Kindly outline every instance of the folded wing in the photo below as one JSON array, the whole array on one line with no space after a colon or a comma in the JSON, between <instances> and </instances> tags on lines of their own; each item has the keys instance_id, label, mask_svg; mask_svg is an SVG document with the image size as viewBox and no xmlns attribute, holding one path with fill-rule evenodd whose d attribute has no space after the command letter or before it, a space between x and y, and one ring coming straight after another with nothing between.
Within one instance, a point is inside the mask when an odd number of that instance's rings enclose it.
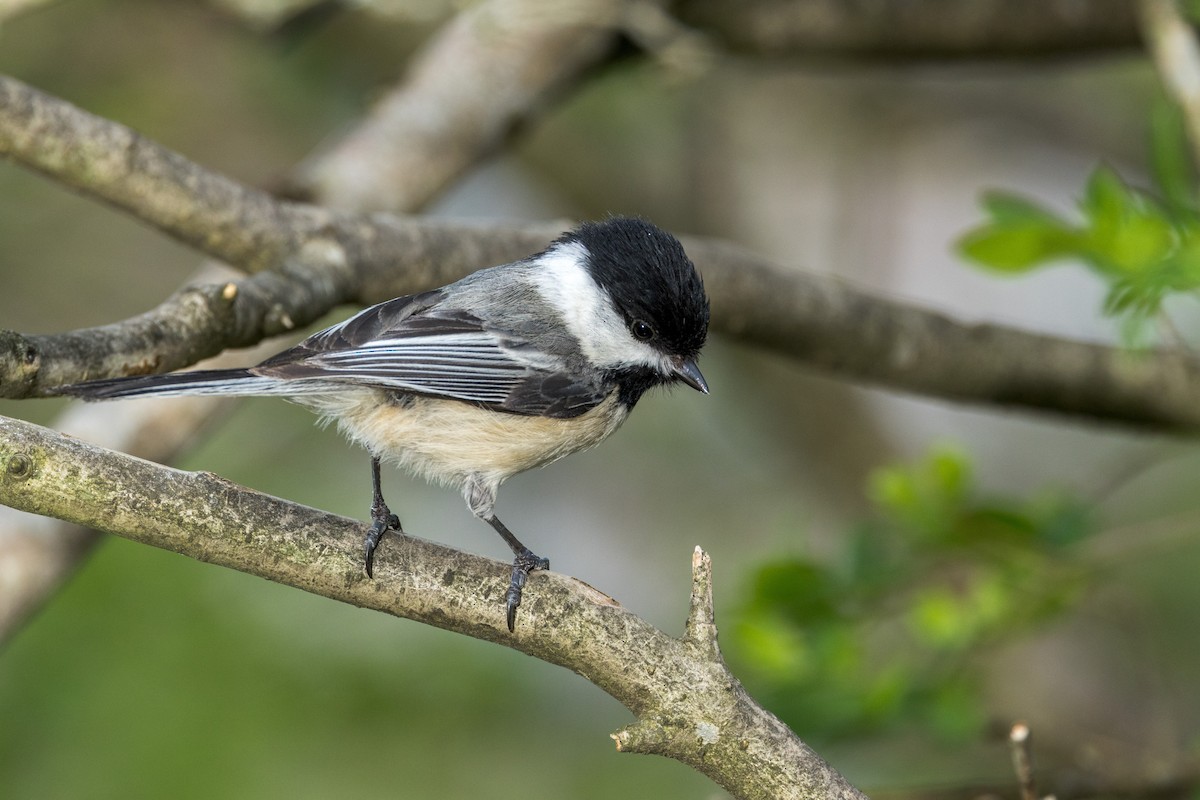
<instances>
[{"instance_id":1,"label":"folded wing","mask_svg":"<svg viewBox=\"0 0 1200 800\"><path fill-rule=\"evenodd\" d=\"M568 370L563 360L544 353L515 332L494 330L469 312L439 308L440 291L397 299L368 309L345 322L321 332L251 370L254 374L292 381L335 381L455 399L514 413L569 418L581 414L604 400L604 387Z\"/></svg>"}]
</instances>

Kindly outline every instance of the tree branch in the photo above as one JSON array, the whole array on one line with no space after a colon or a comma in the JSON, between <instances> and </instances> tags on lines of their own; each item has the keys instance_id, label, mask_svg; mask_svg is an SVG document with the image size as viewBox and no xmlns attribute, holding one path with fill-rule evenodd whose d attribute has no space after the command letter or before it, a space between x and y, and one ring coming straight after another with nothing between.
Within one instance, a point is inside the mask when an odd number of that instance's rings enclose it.
<instances>
[{"instance_id":1,"label":"tree branch","mask_svg":"<svg viewBox=\"0 0 1200 800\"><path fill-rule=\"evenodd\" d=\"M507 633L502 602L511 566L408 536L391 536L376 558L374 580L362 576L359 547L364 524L241 488L210 473L187 473L103 449L28 423L0 417L0 504L98 529L340 600L508 646L579 673L629 708L640 721L617 736L621 749L665 755L694 767L739 797L849 798L862 796L775 717L756 704L727 669L715 648L695 646L695 637L678 640L663 633L596 590L561 574L537 572L530 578L516 634ZM709 624L710 563L703 553L696 554L693 608Z\"/></svg>"},{"instance_id":2,"label":"tree branch","mask_svg":"<svg viewBox=\"0 0 1200 800\"><path fill-rule=\"evenodd\" d=\"M974 0L968 4L954 0L753 0L731 3L716 0L686 0L675 7L680 19L738 50L767 55L801 54L834 56L903 58L1013 56L1096 51L1137 45L1135 10L1127 0L1091 0L1083 4L1070 0Z\"/></svg>"},{"instance_id":3,"label":"tree branch","mask_svg":"<svg viewBox=\"0 0 1200 800\"><path fill-rule=\"evenodd\" d=\"M703 273L713 301L714 329L854 380L964 402L1022 407L1165 429L1191 430L1200 424L1200 364L1186 354L1168 350L1144 353L1031 333L1002 326L963 324L941 314L876 297L835 278L785 270L738 248L709 240L685 238L684 245ZM252 228L254 241L294 242L294 251L281 250L265 261L279 261L280 269L239 283L232 302L222 306L228 287L200 291L197 297L177 298L154 313L153 325L142 317L119 324L117 329L39 337L0 333L0 397L27 397L84 378L178 368L204 355L304 324L340 302L372 303L443 284L481 266L522 258L545 245L564 225L474 224L425 218L336 213L229 187L231 183L143 138L141 163L170 163L183 184L150 196L183 198L189 185L223 186L218 193L229 206L211 220L240 219ZM125 129L29 89L11 78L0 78L0 97L20 105L36 104L27 114L12 115L0 104L0 149L24 163L30 152L67 152L73 139L107 127ZM59 160L39 158L33 166L103 199L120 198L129 212L156 225L162 216L134 187L153 183L136 164L116 178L102 171L103 181L80 180ZM257 253L224 246L228 238L194 236L189 241L213 255L244 259L236 264L252 270L265 263ZM41 104L59 123L50 127L33 125L45 140L37 147L6 148L4 143L31 138L20 122L42 118ZM153 354L143 347L123 362L112 350L123 329L140 330L134 341L158 340ZM195 199L201 211L187 219L204 218L211 203L205 196ZM180 306L190 312L185 322L176 317ZM270 235L272 224L284 229Z\"/></svg>"},{"instance_id":4,"label":"tree branch","mask_svg":"<svg viewBox=\"0 0 1200 800\"><path fill-rule=\"evenodd\" d=\"M246 347L312 322L349 296L344 287L328 280L305 282L277 272L266 272L245 280L188 286L178 291L155 309L121 322L54 335L28 335L0 330L0 363L5 367L1 387L3 396L30 396L55 386L113 374L132 375L168 371L188 366L230 348Z\"/></svg>"},{"instance_id":5,"label":"tree branch","mask_svg":"<svg viewBox=\"0 0 1200 800\"><path fill-rule=\"evenodd\" d=\"M962 323L940 313L874 296L834 277L797 272L786 273L758 257L718 242L684 240L685 248L701 268L712 299L714 323L733 338L780 352L806 364L855 380L953 401L1040 410L1162 429L1190 430L1200 426L1200 361L1180 350L1141 352L1029 332L1000 325Z\"/></svg>"}]
</instances>

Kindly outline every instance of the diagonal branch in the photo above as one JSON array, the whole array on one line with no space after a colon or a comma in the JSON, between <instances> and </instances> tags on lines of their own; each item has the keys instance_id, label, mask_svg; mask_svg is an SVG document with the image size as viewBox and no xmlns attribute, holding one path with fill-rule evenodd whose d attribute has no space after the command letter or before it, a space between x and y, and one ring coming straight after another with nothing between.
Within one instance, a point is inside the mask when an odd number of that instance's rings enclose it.
<instances>
[{"instance_id":1,"label":"diagonal branch","mask_svg":"<svg viewBox=\"0 0 1200 800\"><path fill-rule=\"evenodd\" d=\"M216 355L229 348L247 347L314 321L335 305L349 299L344 281L325 280L305 281L273 270L243 280L185 286L153 310L121 322L54 335L28 335L0 330L0 363L6 367L0 394L11 397L37 394L49 387L115 374L147 374L181 368ZM324 271L330 278L339 275L332 267Z\"/></svg>"},{"instance_id":2,"label":"diagonal branch","mask_svg":"<svg viewBox=\"0 0 1200 800\"><path fill-rule=\"evenodd\" d=\"M362 577L358 550L363 524L242 488L209 473L186 473L103 449L31 424L0 417L0 504L94 528L340 600L505 645L580 673L630 709L640 722L618 735L620 749L661 754L692 766L739 797L852 798L862 796L775 717L755 703L728 670L715 649L668 636L597 591L564 575L538 572L531 578L516 635L506 632L502 601L510 566L411 537L393 537L377 556L374 580ZM706 615L710 563L701 551L695 559L693 616Z\"/></svg>"},{"instance_id":3,"label":"diagonal branch","mask_svg":"<svg viewBox=\"0 0 1200 800\"><path fill-rule=\"evenodd\" d=\"M837 279L784 269L743 250L710 240L684 239L685 246L703 272L713 300L713 325L717 330L853 380L962 402L1020 407L1164 429L1189 430L1200 424L1200 363L1176 350L1133 354L1118 348L1037 334L997 325L969 325L941 314L875 296ZM66 334L38 339L0 333L0 397L29 397L73 379L182 367L198 358L193 339L205 341L203 355L287 328L267 318L303 324L340 302L372 303L445 283L479 267L523 257L544 246L562 225L474 224L426 218L339 213L274 200L265 195L221 189L224 218L245 220L254 232L282 228L273 236L256 233L250 238L278 243L280 250L266 260L254 251L225 246L227 239L191 235L187 240L203 250L251 269L278 260L280 271L248 281L282 282L267 302L253 303L258 284L243 284L230 310L204 302L187 325L161 326L155 364L144 351L123 363L115 362L103 338ZM124 129L41 94L9 78L0 78L0 96L5 102L46 104L59 125L37 128L48 141L37 147L13 147L11 142L29 138L19 121L41 118L41 112L13 116L0 104L0 151L104 200L120 199L131 214L157 225L162 214L131 187L147 184L137 168L120 178L81 179L58 160L39 157L38 153L66 151L73 140L105 127ZM171 163L181 183L172 190L186 195L188 186L233 184L144 139L138 149L163 152L138 163ZM75 360L59 369L38 354L70 352ZM245 314L246 324L228 328L228 314ZM197 196L198 219L211 204ZM178 225L163 230L178 236ZM117 324L135 327L145 320Z\"/></svg>"}]
</instances>

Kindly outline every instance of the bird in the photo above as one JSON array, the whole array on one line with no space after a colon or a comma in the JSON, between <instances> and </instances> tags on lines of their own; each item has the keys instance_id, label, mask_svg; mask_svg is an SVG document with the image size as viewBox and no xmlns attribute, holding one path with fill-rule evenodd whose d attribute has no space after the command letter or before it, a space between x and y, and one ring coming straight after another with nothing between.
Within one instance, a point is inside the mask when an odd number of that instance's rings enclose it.
<instances>
[{"instance_id":1,"label":"bird","mask_svg":"<svg viewBox=\"0 0 1200 800\"><path fill-rule=\"evenodd\" d=\"M381 462L390 463L434 483L458 488L472 513L495 530L514 553L506 604L506 624L512 633L529 573L549 568L549 562L525 546L495 515L498 489L508 478L600 443L618 429L647 390L681 383L708 395L709 387L696 363L708 333L710 306L701 276L675 236L641 218L617 216L578 224L531 257L479 270L441 288L392 299L369 307L250 368L189 371L94 380L60 387L54 392L89 400L180 395L276 395L309 407L369 453L373 494L363 548L363 572L372 579L374 555L386 531L404 532L384 498L380 483Z\"/></svg>"}]
</instances>

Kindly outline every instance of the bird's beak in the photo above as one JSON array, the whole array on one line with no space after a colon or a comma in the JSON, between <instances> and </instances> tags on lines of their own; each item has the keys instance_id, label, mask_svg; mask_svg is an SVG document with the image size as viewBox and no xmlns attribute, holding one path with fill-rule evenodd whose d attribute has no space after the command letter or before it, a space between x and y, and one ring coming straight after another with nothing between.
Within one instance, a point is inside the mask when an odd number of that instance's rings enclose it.
<instances>
[{"instance_id":1,"label":"bird's beak","mask_svg":"<svg viewBox=\"0 0 1200 800\"><path fill-rule=\"evenodd\" d=\"M672 361L672 367L675 377L695 389L705 394L709 393L707 383L693 359L681 359Z\"/></svg>"}]
</instances>

